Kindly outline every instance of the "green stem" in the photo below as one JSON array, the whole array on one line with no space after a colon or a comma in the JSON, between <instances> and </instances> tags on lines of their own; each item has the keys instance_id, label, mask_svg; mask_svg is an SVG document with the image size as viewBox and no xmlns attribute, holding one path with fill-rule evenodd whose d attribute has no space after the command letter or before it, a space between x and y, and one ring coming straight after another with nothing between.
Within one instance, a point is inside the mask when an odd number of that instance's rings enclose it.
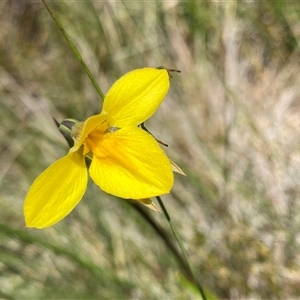
<instances>
[{"instance_id":1,"label":"green stem","mask_svg":"<svg viewBox=\"0 0 300 300\"><path fill-rule=\"evenodd\" d=\"M52 11L47 4L45 0L41 0L48 11L52 18L55 22L59 28L66 40L76 57L84 69L90 79L96 90L103 102L105 97L102 91L97 83L94 78L88 67L83 60L79 52L69 36L62 26L60 22L58 20L54 15Z\"/></svg>"},{"instance_id":2,"label":"green stem","mask_svg":"<svg viewBox=\"0 0 300 300\"><path fill-rule=\"evenodd\" d=\"M187 263L189 268L189 270L194 280L194 282L198 289L201 295L203 300L207 300L206 296L203 289L197 279L196 274L193 267L192 266L190 261L186 250L183 245L182 241L176 229L176 228L171 219L166 208L163 203L160 197L158 196L156 197L161 208L170 226L174 236L178 244Z\"/></svg>"}]
</instances>

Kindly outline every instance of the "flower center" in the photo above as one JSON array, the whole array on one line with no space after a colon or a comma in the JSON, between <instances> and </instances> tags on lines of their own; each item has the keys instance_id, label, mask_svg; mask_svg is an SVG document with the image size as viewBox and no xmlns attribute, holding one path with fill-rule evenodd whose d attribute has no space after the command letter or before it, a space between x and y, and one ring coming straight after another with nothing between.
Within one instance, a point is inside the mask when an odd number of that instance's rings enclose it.
<instances>
[{"instance_id":1,"label":"flower center","mask_svg":"<svg viewBox=\"0 0 300 300\"><path fill-rule=\"evenodd\" d=\"M87 155L91 152L95 155L100 158L104 158L108 156L107 150L106 143L113 135L113 133L120 129L120 128L113 126L109 126L108 120L104 120L102 124L96 127L87 137L83 143L83 155Z\"/></svg>"},{"instance_id":2,"label":"flower center","mask_svg":"<svg viewBox=\"0 0 300 300\"><path fill-rule=\"evenodd\" d=\"M108 122L109 121L105 120L90 133L84 141L83 144L84 148L83 151L83 155L87 155L89 152L93 152L94 154L94 151L98 146L101 141L104 137L106 133L108 126Z\"/></svg>"}]
</instances>

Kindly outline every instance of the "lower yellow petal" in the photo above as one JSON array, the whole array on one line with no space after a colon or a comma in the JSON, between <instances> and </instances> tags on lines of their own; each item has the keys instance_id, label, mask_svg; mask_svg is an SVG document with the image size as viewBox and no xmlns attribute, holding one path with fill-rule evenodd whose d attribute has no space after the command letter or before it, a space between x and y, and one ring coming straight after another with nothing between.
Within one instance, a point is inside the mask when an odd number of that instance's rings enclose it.
<instances>
[{"instance_id":1,"label":"lower yellow petal","mask_svg":"<svg viewBox=\"0 0 300 300\"><path fill-rule=\"evenodd\" d=\"M24 206L24 210L26 225L28 227L44 228L55 224L69 214L80 201L86 190L88 179L88 175L84 157L76 152L75 153L71 153L55 162L42 173L36 179L31 186L25 200Z\"/></svg>"},{"instance_id":2,"label":"lower yellow petal","mask_svg":"<svg viewBox=\"0 0 300 300\"><path fill-rule=\"evenodd\" d=\"M171 163L154 138L139 127L121 129L115 132L105 134L102 140L92 149L93 153L93 159L90 168L90 175L96 184L103 190L108 193L124 198L141 199L164 194L169 192L173 184L173 175Z\"/></svg>"}]
</instances>

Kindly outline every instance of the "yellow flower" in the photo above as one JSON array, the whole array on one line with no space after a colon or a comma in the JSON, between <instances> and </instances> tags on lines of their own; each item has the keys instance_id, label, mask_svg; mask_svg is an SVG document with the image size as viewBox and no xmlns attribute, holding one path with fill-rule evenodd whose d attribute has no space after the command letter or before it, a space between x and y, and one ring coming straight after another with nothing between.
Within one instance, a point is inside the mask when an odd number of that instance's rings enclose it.
<instances>
[{"instance_id":1,"label":"yellow flower","mask_svg":"<svg viewBox=\"0 0 300 300\"><path fill-rule=\"evenodd\" d=\"M71 212L81 199L86 191L89 173L92 179L103 191L122 198L139 200L164 194L169 192L173 184L173 175L171 163L154 138L137 126L153 115L169 90L169 77L166 69L143 68L129 72L116 81L106 95L101 113L73 126L72 131L72 137L74 141L74 145L66 156L58 160L45 170L32 184L25 200L24 207L26 226L40 228L48 227L58 222ZM86 166L85 155L91 159L91 164L89 170Z\"/></svg>"}]
</instances>

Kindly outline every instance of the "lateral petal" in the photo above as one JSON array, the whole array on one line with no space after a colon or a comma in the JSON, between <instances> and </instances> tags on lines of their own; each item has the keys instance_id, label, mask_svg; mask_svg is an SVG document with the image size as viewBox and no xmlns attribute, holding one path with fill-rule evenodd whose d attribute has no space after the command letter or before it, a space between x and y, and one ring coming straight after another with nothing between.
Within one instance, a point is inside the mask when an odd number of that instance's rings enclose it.
<instances>
[{"instance_id":1,"label":"lateral petal","mask_svg":"<svg viewBox=\"0 0 300 300\"><path fill-rule=\"evenodd\" d=\"M74 141L74 146L68 151L73 152L74 152L78 150L83 143L86 138L96 127L101 125L106 119L106 115L108 115L104 112L100 113L102 114L95 115L88 118L85 122L81 122L74 125L72 129L72 134L71 134Z\"/></svg>"},{"instance_id":2,"label":"lateral petal","mask_svg":"<svg viewBox=\"0 0 300 300\"><path fill-rule=\"evenodd\" d=\"M93 147L93 159L89 170L91 178L102 190L110 194L124 198L140 199L147 198L168 193L173 185L173 175L171 163L167 157L153 137L141 129L135 127L121 129L112 133L107 133L101 141Z\"/></svg>"},{"instance_id":3,"label":"lateral petal","mask_svg":"<svg viewBox=\"0 0 300 300\"><path fill-rule=\"evenodd\" d=\"M168 91L170 83L169 82L169 76L167 70L163 69L147 68L134 70L126 74L116 81L106 94L102 110L108 113L108 119L111 126L123 127L131 125L135 126L143 122L152 116L165 97Z\"/></svg>"},{"instance_id":4,"label":"lateral petal","mask_svg":"<svg viewBox=\"0 0 300 300\"><path fill-rule=\"evenodd\" d=\"M24 210L26 226L31 227L42 228L50 226L61 220L70 213L79 202L83 196L86 190L88 179L88 174L84 158L84 157L76 152L75 153L71 153L55 162L42 173L36 179L31 186L24 202Z\"/></svg>"}]
</instances>

